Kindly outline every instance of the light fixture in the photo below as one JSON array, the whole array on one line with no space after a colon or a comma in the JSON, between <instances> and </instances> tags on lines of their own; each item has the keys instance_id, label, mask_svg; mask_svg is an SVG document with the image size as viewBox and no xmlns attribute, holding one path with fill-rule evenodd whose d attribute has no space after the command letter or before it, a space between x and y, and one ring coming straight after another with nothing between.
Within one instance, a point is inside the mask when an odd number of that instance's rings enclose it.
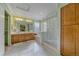
<instances>
[{"instance_id":1,"label":"light fixture","mask_svg":"<svg viewBox=\"0 0 79 59\"><path fill-rule=\"evenodd\" d=\"M23 21L23 19L21 18L16 18L16 20Z\"/></svg>"},{"instance_id":2,"label":"light fixture","mask_svg":"<svg viewBox=\"0 0 79 59\"><path fill-rule=\"evenodd\" d=\"M26 20L26 22L32 22L32 20Z\"/></svg>"}]
</instances>

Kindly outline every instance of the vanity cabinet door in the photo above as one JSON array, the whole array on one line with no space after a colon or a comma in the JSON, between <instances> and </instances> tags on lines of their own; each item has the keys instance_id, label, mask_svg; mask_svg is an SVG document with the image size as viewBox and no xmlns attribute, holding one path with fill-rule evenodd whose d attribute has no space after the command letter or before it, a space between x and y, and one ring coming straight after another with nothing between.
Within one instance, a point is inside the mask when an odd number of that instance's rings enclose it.
<instances>
[{"instance_id":1,"label":"vanity cabinet door","mask_svg":"<svg viewBox=\"0 0 79 59\"><path fill-rule=\"evenodd\" d=\"M19 42L19 38L18 35L12 35L12 44L17 43Z\"/></svg>"},{"instance_id":2,"label":"vanity cabinet door","mask_svg":"<svg viewBox=\"0 0 79 59\"><path fill-rule=\"evenodd\" d=\"M23 40L23 35L22 34L18 34L19 39L18 37L19 42L22 42Z\"/></svg>"}]
</instances>

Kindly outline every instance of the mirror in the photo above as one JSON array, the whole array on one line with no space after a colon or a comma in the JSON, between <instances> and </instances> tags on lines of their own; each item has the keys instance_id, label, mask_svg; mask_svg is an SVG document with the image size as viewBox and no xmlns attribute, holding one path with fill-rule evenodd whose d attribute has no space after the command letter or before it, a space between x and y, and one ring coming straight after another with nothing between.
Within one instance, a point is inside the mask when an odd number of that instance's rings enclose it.
<instances>
[{"instance_id":1,"label":"mirror","mask_svg":"<svg viewBox=\"0 0 79 59\"><path fill-rule=\"evenodd\" d=\"M34 26L33 20L25 18L23 18L17 17L19 18L16 17L14 18L15 20L14 24L15 22L14 27L15 32L33 32L34 30L33 26Z\"/></svg>"},{"instance_id":2,"label":"mirror","mask_svg":"<svg viewBox=\"0 0 79 59\"><path fill-rule=\"evenodd\" d=\"M25 25L20 25L20 31L25 31Z\"/></svg>"}]
</instances>

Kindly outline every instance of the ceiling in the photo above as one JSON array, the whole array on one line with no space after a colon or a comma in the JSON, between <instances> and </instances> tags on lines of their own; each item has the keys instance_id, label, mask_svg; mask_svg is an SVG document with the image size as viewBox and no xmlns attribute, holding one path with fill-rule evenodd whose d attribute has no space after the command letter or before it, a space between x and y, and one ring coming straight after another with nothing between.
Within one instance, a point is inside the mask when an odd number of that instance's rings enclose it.
<instances>
[{"instance_id":1,"label":"ceiling","mask_svg":"<svg viewBox=\"0 0 79 59\"><path fill-rule=\"evenodd\" d=\"M12 3L8 4L9 7L13 13L13 15L18 16L22 16L34 19L35 20L40 20L45 18L49 16L48 15L52 16L56 14L57 6L57 4L55 3Z\"/></svg>"}]
</instances>

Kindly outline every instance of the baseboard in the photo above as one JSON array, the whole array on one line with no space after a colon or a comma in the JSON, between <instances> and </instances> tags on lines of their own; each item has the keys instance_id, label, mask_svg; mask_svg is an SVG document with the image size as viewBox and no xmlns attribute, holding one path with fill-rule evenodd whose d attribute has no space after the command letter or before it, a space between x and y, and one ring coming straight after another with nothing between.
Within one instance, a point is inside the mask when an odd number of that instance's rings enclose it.
<instances>
[{"instance_id":1,"label":"baseboard","mask_svg":"<svg viewBox=\"0 0 79 59\"><path fill-rule=\"evenodd\" d=\"M46 49L53 55L53 52L57 54L54 55L59 56L60 56L60 51L57 49L44 42L43 41L42 46Z\"/></svg>"}]
</instances>

